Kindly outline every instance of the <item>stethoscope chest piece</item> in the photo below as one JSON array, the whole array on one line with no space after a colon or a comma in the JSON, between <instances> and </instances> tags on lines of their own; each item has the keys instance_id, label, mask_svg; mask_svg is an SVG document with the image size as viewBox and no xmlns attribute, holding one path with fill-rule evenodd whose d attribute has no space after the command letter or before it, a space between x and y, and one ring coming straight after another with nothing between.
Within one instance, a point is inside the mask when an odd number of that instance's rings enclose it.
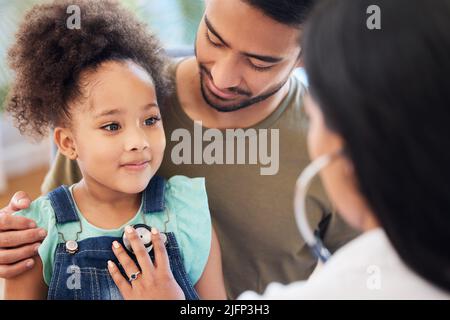
<instances>
[{"instance_id":1,"label":"stethoscope chest piece","mask_svg":"<svg viewBox=\"0 0 450 320\"><path fill-rule=\"evenodd\" d=\"M135 228L137 233L144 245L148 253L150 253L153 248L153 245L151 240L152 236L151 231L151 227L145 224L137 224L132 226ZM124 245L129 252L133 253L133 250L129 241L126 236L126 234L124 231L123 237L123 241ZM167 238L166 234L161 232L160 235L163 242L165 245L167 242Z\"/></svg>"}]
</instances>

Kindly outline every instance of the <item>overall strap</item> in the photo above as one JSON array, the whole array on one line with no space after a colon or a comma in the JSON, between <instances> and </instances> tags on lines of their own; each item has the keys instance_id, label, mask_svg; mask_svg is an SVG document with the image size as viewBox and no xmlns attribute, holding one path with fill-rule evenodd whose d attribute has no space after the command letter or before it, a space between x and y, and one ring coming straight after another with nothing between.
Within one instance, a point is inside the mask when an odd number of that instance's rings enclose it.
<instances>
[{"instance_id":1,"label":"overall strap","mask_svg":"<svg viewBox=\"0 0 450 320\"><path fill-rule=\"evenodd\" d=\"M55 213L57 223L62 224L70 222L79 221L79 218L77 213L75 204L72 198L70 191L67 186L63 185L55 189L48 194L52 207Z\"/></svg>"},{"instance_id":2,"label":"overall strap","mask_svg":"<svg viewBox=\"0 0 450 320\"><path fill-rule=\"evenodd\" d=\"M151 180L146 188L143 192L143 211L146 215L148 213L164 211L165 207L165 198L164 200L165 188L166 182L164 178L160 176L154 176Z\"/></svg>"}]
</instances>

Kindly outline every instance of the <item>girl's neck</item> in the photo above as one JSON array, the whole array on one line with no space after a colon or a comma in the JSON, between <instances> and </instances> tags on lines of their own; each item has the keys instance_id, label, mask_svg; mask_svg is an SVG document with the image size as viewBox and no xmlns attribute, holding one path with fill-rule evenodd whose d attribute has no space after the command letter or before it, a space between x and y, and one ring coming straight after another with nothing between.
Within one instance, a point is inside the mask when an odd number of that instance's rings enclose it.
<instances>
[{"instance_id":1,"label":"girl's neck","mask_svg":"<svg viewBox=\"0 0 450 320\"><path fill-rule=\"evenodd\" d=\"M83 178L79 183L74 186L73 191L73 197L79 209L86 220L95 226L106 229L114 229L118 228L134 217L140 208L141 200L141 193L137 194L128 194L116 191L94 182L90 182Z\"/></svg>"}]
</instances>

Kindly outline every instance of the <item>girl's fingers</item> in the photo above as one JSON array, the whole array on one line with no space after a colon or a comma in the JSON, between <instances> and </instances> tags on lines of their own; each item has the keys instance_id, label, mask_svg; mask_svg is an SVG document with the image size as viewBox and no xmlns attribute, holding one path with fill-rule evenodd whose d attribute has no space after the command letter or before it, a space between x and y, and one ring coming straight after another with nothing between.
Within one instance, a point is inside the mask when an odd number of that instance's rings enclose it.
<instances>
[{"instance_id":1,"label":"girl's fingers","mask_svg":"<svg viewBox=\"0 0 450 320\"><path fill-rule=\"evenodd\" d=\"M159 232L156 228L152 228L151 232L152 234L152 238L153 248L155 256L155 264L159 271L169 271L170 273L170 265L168 256L167 251L163 242L161 238L161 236Z\"/></svg>"},{"instance_id":2,"label":"girl's fingers","mask_svg":"<svg viewBox=\"0 0 450 320\"><path fill-rule=\"evenodd\" d=\"M130 275L139 271L139 269L123 247L119 242L115 241L114 240L112 247L113 247L113 251L119 262L122 266L124 268L125 272L128 277L132 276Z\"/></svg>"},{"instance_id":3,"label":"girl's fingers","mask_svg":"<svg viewBox=\"0 0 450 320\"><path fill-rule=\"evenodd\" d=\"M127 279L125 279L121 273L116 265L112 261L108 261L108 270L114 282L118 288L124 298L128 297L131 292L132 288Z\"/></svg>"},{"instance_id":4,"label":"girl's fingers","mask_svg":"<svg viewBox=\"0 0 450 320\"><path fill-rule=\"evenodd\" d=\"M154 267L150 257L143 243L139 237L135 229L128 225L125 229L127 239L128 239L135 255L137 259L143 274L147 274L149 275L154 271Z\"/></svg>"}]
</instances>

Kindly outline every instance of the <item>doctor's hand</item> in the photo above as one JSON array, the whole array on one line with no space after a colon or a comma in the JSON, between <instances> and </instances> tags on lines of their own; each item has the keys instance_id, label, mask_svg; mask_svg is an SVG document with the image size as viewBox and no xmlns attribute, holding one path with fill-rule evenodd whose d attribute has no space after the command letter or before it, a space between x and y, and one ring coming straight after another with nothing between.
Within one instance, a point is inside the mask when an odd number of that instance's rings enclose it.
<instances>
[{"instance_id":1,"label":"doctor's hand","mask_svg":"<svg viewBox=\"0 0 450 320\"><path fill-rule=\"evenodd\" d=\"M130 281L123 276L118 268L112 261L108 261L108 269L114 281L125 300L181 300L185 299L184 293L174 278L170 268L167 252L159 232L156 228L152 228L152 241L155 258L155 262L153 263L144 245L133 227L129 226L125 229L127 237L136 256L139 266L137 266L128 254L125 248L116 241L113 242L113 251L119 262L123 267L128 277L131 278L133 274L137 274L134 281Z\"/></svg>"},{"instance_id":2,"label":"doctor's hand","mask_svg":"<svg viewBox=\"0 0 450 320\"><path fill-rule=\"evenodd\" d=\"M9 279L21 274L32 268L35 262L33 258L37 253L37 249L46 235L45 229L37 229L35 221L19 216L13 216L12 214L20 210L28 208L31 204L31 200L25 192L19 190L12 198L7 207L0 209L0 278L4 278Z\"/></svg>"}]
</instances>

